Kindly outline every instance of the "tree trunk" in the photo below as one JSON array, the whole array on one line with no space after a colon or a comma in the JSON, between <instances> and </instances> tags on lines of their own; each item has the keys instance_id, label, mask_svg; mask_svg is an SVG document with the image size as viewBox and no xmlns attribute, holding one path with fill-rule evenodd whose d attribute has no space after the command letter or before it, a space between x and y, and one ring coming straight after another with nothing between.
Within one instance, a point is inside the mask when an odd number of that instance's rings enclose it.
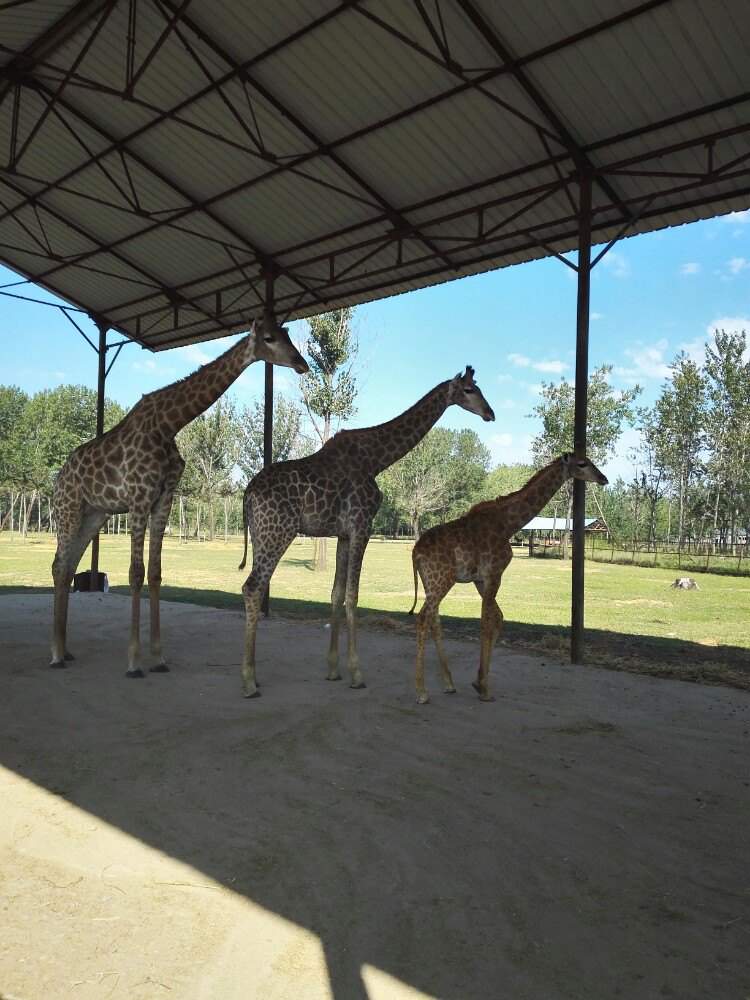
<instances>
[{"instance_id":1,"label":"tree trunk","mask_svg":"<svg viewBox=\"0 0 750 1000\"><path fill-rule=\"evenodd\" d=\"M228 501L226 497L224 497L224 537L225 543L228 542Z\"/></svg>"},{"instance_id":2,"label":"tree trunk","mask_svg":"<svg viewBox=\"0 0 750 1000\"><path fill-rule=\"evenodd\" d=\"M420 533L419 516L417 513L412 513L412 532L414 539L415 543L419 540L421 532Z\"/></svg>"}]
</instances>

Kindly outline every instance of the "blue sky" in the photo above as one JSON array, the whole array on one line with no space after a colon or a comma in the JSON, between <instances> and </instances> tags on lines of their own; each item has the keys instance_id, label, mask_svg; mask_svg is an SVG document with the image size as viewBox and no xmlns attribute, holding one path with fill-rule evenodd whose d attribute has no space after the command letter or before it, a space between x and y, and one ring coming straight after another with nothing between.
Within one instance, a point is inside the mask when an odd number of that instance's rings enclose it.
<instances>
[{"instance_id":1,"label":"blue sky","mask_svg":"<svg viewBox=\"0 0 750 1000\"><path fill-rule=\"evenodd\" d=\"M433 386L471 363L483 392L495 410L497 421L491 425L453 407L440 423L451 428L473 427L491 450L494 463L531 460L530 440L538 429L537 419L528 417L537 401L540 383L574 375L575 273L554 258L459 280L359 307L357 317L364 359L357 415L349 426L369 426L399 414ZM610 251L592 273L590 367L611 362L615 388L643 385L642 401L649 404L657 395L671 361L680 348L699 358L714 326L750 331L750 209L728 216L624 240ZM96 386L96 355L57 310L0 297L0 382L16 384L29 393L68 381ZM125 405L191 371L224 351L234 341L226 339L153 355L132 344L123 349L108 379L107 394ZM262 392L262 365L253 365L229 391L243 405ZM627 449L632 439L626 434L607 473L628 475ZM277 387L294 396L298 375L277 368ZM18 279L0 267L0 285ZM292 324L292 336L301 337L303 324ZM12 290L39 295L32 285Z\"/></svg>"}]
</instances>

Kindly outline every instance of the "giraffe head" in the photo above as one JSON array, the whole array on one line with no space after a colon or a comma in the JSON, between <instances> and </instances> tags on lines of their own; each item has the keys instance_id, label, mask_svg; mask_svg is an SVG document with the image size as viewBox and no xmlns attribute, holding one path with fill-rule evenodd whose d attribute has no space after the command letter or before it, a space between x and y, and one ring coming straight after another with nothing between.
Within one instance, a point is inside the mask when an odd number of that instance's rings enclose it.
<instances>
[{"instance_id":1,"label":"giraffe head","mask_svg":"<svg viewBox=\"0 0 750 1000\"><path fill-rule=\"evenodd\" d=\"M494 412L487 402L474 379L474 369L468 365L464 374L458 373L451 382L450 395L450 402L478 415L485 421L495 421Z\"/></svg>"},{"instance_id":2,"label":"giraffe head","mask_svg":"<svg viewBox=\"0 0 750 1000\"><path fill-rule=\"evenodd\" d=\"M585 455L567 452L562 455L560 460L564 468L567 472L569 478L574 478L604 486L608 484L608 479Z\"/></svg>"},{"instance_id":3,"label":"giraffe head","mask_svg":"<svg viewBox=\"0 0 750 1000\"><path fill-rule=\"evenodd\" d=\"M270 311L266 310L260 321L254 324L255 336L255 353L257 358L276 365L291 367L299 374L306 374L309 370L309 366L290 339L287 328L279 325L275 317Z\"/></svg>"}]
</instances>

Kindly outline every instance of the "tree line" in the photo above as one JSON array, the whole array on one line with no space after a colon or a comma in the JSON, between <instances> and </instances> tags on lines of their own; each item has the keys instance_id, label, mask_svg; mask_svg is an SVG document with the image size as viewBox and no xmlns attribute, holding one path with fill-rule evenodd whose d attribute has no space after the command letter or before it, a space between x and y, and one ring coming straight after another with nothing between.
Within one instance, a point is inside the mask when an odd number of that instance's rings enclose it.
<instances>
[{"instance_id":1,"label":"tree line","mask_svg":"<svg viewBox=\"0 0 750 1000\"><path fill-rule=\"evenodd\" d=\"M612 459L625 427L636 431L636 443L628 455L631 475L619 478L606 490L589 490L589 516L604 518L612 544L638 552L673 546L678 551L741 552L750 526L750 364L745 333L717 331L699 363L682 352L676 356L653 406L638 405L641 387L615 391L610 382L612 367L606 364L592 372L589 382L588 456L600 467ZM536 470L572 446L574 387L565 379L542 384L540 401L533 411L541 427L533 441L529 464L501 464L492 469L490 453L474 431L434 428L414 450L378 477L384 499L374 527L375 534L418 536L427 526L459 515L475 502L518 489ZM0 386L0 524L5 531L54 530L53 492L55 475L71 450L95 435L96 393L82 386L68 385L28 395L15 386ZM229 394L181 431L176 440L187 465L176 495L170 530L182 538L227 536L241 531L241 499L245 484L263 466L263 404L260 398L243 407ZM298 400L276 394L274 409L273 461L299 458L316 450L339 425L356 415L357 373L354 366L358 344L351 326L351 310L341 310L312 322L306 350L313 359L313 371ZM561 491L542 513L557 516L562 526L570 515L570 489ZM105 400L105 430L117 423L127 412L115 400ZM112 519L108 530L125 530L125 521Z\"/></svg>"}]
</instances>

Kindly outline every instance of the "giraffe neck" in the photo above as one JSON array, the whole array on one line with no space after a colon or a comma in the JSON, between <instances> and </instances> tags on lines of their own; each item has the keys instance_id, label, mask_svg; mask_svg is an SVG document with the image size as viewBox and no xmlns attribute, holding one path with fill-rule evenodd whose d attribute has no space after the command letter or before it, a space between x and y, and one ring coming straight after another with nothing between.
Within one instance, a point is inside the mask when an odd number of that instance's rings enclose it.
<instances>
[{"instance_id":1,"label":"giraffe neck","mask_svg":"<svg viewBox=\"0 0 750 1000\"><path fill-rule=\"evenodd\" d=\"M370 428L341 432L333 441L340 440L347 445L350 454L354 452L369 474L375 476L396 462L414 448L434 425L450 404L450 380L438 385L405 412L390 421Z\"/></svg>"},{"instance_id":2,"label":"giraffe neck","mask_svg":"<svg viewBox=\"0 0 750 1000\"><path fill-rule=\"evenodd\" d=\"M168 435L173 435L212 405L256 358L254 334L248 334L215 360L203 366L192 374L152 394L159 421Z\"/></svg>"},{"instance_id":3,"label":"giraffe neck","mask_svg":"<svg viewBox=\"0 0 750 1000\"><path fill-rule=\"evenodd\" d=\"M533 476L522 488L497 500L498 512L503 516L503 522L510 534L520 529L539 513L569 477L569 467L563 465L562 461L558 458Z\"/></svg>"}]
</instances>

